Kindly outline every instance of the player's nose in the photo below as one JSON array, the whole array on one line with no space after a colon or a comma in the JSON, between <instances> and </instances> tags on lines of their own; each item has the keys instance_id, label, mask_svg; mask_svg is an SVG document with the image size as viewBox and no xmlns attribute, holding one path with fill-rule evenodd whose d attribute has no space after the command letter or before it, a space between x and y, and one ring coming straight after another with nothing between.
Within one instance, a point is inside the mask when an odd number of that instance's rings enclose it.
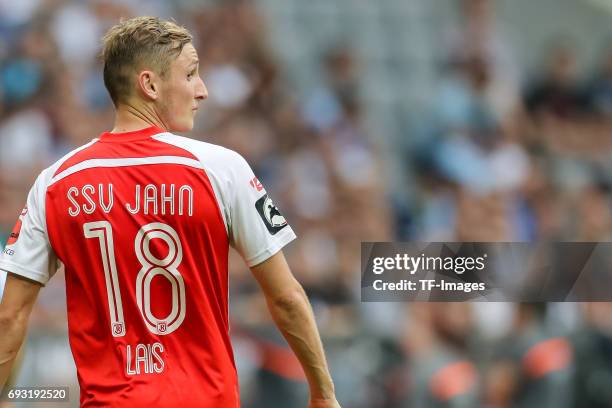
<instances>
[{"instance_id":1,"label":"player's nose","mask_svg":"<svg viewBox=\"0 0 612 408\"><path fill-rule=\"evenodd\" d=\"M203 100L207 99L208 95L208 91L206 86L203 81L199 76L198 79L198 83L196 88L196 92L195 99L199 100Z\"/></svg>"}]
</instances>

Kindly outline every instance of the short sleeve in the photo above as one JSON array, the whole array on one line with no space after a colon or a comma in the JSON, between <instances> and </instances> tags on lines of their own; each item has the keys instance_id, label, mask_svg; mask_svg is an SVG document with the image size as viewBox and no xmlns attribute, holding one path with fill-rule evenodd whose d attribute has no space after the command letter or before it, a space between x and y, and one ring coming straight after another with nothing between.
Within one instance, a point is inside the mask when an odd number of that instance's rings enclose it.
<instances>
[{"instance_id":1,"label":"short sleeve","mask_svg":"<svg viewBox=\"0 0 612 408\"><path fill-rule=\"evenodd\" d=\"M232 186L230 194L229 217L229 236L231 245L236 248L243 257L250 268L266 260L275 254L290 242L297 237L280 211L257 178L248 164L241 156L237 155L238 157L234 162Z\"/></svg>"},{"instance_id":2,"label":"short sleeve","mask_svg":"<svg viewBox=\"0 0 612 408\"><path fill-rule=\"evenodd\" d=\"M27 202L6 244L0 257L0 270L22 276L45 285L57 270L58 263L49 241L46 227L45 210L45 202L46 188L42 174L37 179L28 195Z\"/></svg>"}]
</instances>

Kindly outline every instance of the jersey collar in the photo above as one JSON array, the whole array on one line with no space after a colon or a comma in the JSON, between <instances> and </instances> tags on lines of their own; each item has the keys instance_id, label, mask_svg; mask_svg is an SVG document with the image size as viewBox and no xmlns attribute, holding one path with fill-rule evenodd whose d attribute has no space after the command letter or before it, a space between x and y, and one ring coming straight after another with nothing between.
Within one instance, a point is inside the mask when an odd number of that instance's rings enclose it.
<instances>
[{"instance_id":1,"label":"jersey collar","mask_svg":"<svg viewBox=\"0 0 612 408\"><path fill-rule=\"evenodd\" d=\"M105 132L100 135L99 140L103 142L127 142L134 141L143 140L147 139L156 134L162 133L166 132L166 131L156 126L153 126L134 131L117 133Z\"/></svg>"}]
</instances>

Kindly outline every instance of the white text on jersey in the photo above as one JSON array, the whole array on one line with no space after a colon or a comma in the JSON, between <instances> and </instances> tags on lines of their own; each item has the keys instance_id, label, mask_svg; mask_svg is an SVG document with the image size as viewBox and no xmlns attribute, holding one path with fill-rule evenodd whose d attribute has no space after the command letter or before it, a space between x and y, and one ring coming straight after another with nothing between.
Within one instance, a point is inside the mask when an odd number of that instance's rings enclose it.
<instances>
[{"instance_id":1,"label":"white text on jersey","mask_svg":"<svg viewBox=\"0 0 612 408\"><path fill-rule=\"evenodd\" d=\"M130 345L127 345L126 352L126 371L127 375L133 375L157 373L163 373L165 365L161 355L164 350L163 344L157 342L152 344L137 344L135 348L134 355L132 355L132 349Z\"/></svg>"},{"instance_id":2,"label":"white text on jersey","mask_svg":"<svg viewBox=\"0 0 612 408\"><path fill-rule=\"evenodd\" d=\"M137 183L134 188L134 199L132 203L121 203L131 214L158 215L193 215L194 199L193 188L189 185L175 186L175 184L163 184L159 185L149 184L143 186ZM68 209L68 214L73 217L77 217L82 211L87 214L93 214L98 207L105 213L109 213L114 205L113 184L99 184L97 190L92 184L86 184L80 188L70 187L67 193L67 198L71 204ZM79 203L79 197L82 197L81 203ZM93 198L97 195L97 201Z\"/></svg>"}]
</instances>

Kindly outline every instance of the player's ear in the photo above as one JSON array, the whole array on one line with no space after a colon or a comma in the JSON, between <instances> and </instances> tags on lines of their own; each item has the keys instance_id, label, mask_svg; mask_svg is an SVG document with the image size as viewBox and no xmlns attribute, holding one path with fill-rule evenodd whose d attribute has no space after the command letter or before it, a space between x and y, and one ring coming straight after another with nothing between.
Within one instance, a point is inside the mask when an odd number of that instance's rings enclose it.
<instances>
[{"instance_id":1,"label":"player's ear","mask_svg":"<svg viewBox=\"0 0 612 408\"><path fill-rule=\"evenodd\" d=\"M157 77L153 71L143 70L138 74L137 83L140 92L142 92L147 99L156 100L159 96L159 86L157 82Z\"/></svg>"}]
</instances>

